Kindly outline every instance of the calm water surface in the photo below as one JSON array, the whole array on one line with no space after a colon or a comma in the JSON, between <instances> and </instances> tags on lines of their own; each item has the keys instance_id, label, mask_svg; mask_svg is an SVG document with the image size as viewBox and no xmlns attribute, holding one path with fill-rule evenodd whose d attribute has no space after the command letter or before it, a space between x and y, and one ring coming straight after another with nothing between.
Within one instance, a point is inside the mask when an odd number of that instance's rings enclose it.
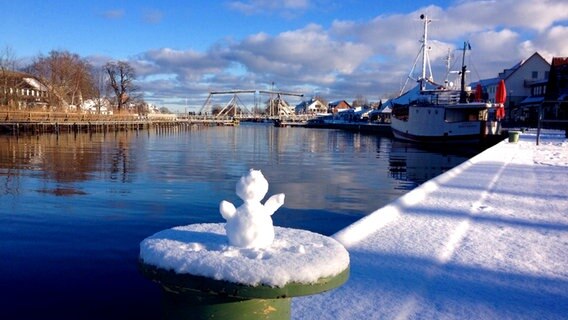
<instances>
[{"instance_id":1,"label":"calm water surface","mask_svg":"<svg viewBox=\"0 0 568 320\"><path fill-rule=\"evenodd\" d=\"M141 276L136 269L139 241L159 230L185 224L223 221L218 210L218 203L224 199L239 205L243 202L235 195L235 182L250 168L261 169L270 184L269 195L281 192L286 194L285 205L273 215L275 225L302 228L329 235L390 202L414 187L468 159L475 151L426 150L387 138L342 131L295 128L275 128L271 126L243 124L239 127L196 128L184 131L144 131L127 133L48 135L25 137L0 136L0 281L3 293L0 302L0 318L89 319L160 318L160 292L157 286Z\"/></svg>"}]
</instances>

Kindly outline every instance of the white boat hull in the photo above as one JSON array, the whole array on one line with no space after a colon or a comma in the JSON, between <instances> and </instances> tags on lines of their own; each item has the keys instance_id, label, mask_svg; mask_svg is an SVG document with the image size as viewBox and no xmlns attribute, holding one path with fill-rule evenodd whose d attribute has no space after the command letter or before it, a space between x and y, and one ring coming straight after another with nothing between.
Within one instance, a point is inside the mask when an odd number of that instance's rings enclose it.
<instances>
[{"instance_id":1,"label":"white boat hull","mask_svg":"<svg viewBox=\"0 0 568 320\"><path fill-rule=\"evenodd\" d=\"M444 106L434 105L429 106L409 106L408 117L403 120L393 116L391 126L392 132L395 138L408 141L433 143L438 142L476 142L481 140L485 135L485 126L486 121L477 119L462 119L465 117L464 113L454 112L457 108L448 108ZM472 113L481 111L469 112Z\"/></svg>"}]
</instances>

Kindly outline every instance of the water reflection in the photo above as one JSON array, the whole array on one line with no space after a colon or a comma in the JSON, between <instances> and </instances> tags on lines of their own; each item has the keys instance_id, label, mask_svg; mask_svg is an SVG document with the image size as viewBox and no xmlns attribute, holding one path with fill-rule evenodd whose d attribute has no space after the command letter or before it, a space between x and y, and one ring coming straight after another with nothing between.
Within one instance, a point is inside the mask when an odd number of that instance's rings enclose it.
<instances>
[{"instance_id":1,"label":"water reflection","mask_svg":"<svg viewBox=\"0 0 568 320\"><path fill-rule=\"evenodd\" d=\"M86 195L85 191L73 189L76 185L94 179L100 175L108 175L111 180L118 180L122 182L132 181L129 173L136 172L136 162L129 159L129 147L136 136L131 134L106 135L100 134L67 134L61 135L47 134L35 136L0 136L0 170L1 176L5 181L5 193L13 194L21 190L22 176L32 176L43 182L42 186L38 186L38 191L58 195ZM52 183L52 189L47 188Z\"/></svg>"},{"instance_id":2,"label":"water reflection","mask_svg":"<svg viewBox=\"0 0 568 320\"><path fill-rule=\"evenodd\" d=\"M243 125L239 128L223 127L171 132L167 134L142 133L45 135L37 136L0 136L0 167L4 193L17 195L22 189L23 177L34 178L25 181L26 185L35 184L35 191L60 196L86 196L103 188L119 194L129 194L158 202L171 199L208 206L207 200L215 204L219 201L210 196L233 197L234 182L249 168L262 169L267 177L274 192L283 192L287 194L286 208L306 210L324 210L361 215L371 212L408 190L457 165L473 155L477 150L450 153L446 150L427 150L414 145L376 136L333 130L321 130L290 128L276 128L265 125ZM147 195L142 197L141 190L147 191Z\"/></svg>"},{"instance_id":3,"label":"water reflection","mask_svg":"<svg viewBox=\"0 0 568 320\"><path fill-rule=\"evenodd\" d=\"M3 298L2 309L7 318L105 318L109 313L124 318L159 317L159 290L139 275L136 269L139 242L149 235L162 229L185 224L205 222L222 222L218 207L220 200L225 199L237 204L242 202L235 194L235 182L250 168L261 169L270 183L269 194L286 193L286 203L273 217L276 225L307 229L329 235L393 200L415 186L465 160L469 155L454 154L441 150L431 151L376 136L333 130L290 128L245 124L237 127L194 128L187 130L124 132L116 134L79 134L28 136L0 136L0 244L0 256L6 263L0 263L0 281L9 295ZM36 308L24 308L29 301L34 301Z\"/></svg>"},{"instance_id":4,"label":"water reflection","mask_svg":"<svg viewBox=\"0 0 568 320\"><path fill-rule=\"evenodd\" d=\"M389 171L392 177L398 180L408 182L410 186L415 186L429 180L446 171L457 166L481 151L480 147L475 145L465 146L445 145L435 146L427 146L395 140L392 143L389 154Z\"/></svg>"}]
</instances>

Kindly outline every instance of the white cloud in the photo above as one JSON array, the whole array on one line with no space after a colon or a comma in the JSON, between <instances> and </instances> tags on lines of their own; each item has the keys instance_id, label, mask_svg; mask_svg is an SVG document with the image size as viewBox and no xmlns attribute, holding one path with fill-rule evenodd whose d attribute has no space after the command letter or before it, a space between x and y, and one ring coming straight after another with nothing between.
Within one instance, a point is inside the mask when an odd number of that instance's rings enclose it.
<instances>
[{"instance_id":1,"label":"white cloud","mask_svg":"<svg viewBox=\"0 0 568 320\"><path fill-rule=\"evenodd\" d=\"M274 77L290 77L299 81L309 78L316 82L320 79L329 81L329 76L333 74L351 74L366 59L373 53L365 44L332 40L321 26L311 24L302 29L285 32L272 37L265 34L254 35L237 44L231 46L228 51L231 58L241 63L251 72L269 74Z\"/></svg>"},{"instance_id":2,"label":"white cloud","mask_svg":"<svg viewBox=\"0 0 568 320\"><path fill-rule=\"evenodd\" d=\"M291 16L299 14L306 10L310 7L310 0L282 0L278 1L268 0L246 0L244 1L231 1L227 3L228 7L233 10L238 11L247 15L262 14L270 14L275 13L286 16Z\"/></svg>"},{"instance_id":3,"label":"white cloud","mask_svg":"<svg viewBox=\"0 0 568 320\"><path fill-rule=\"evenodd\" d=\"M177 94L185 86L189 92L214 88L238 88L257 89L274 81L281 89L308 88L329 94L328 99L351 99L359 94L373 99L397 92L410 70L419 50L422 27L418 17L423 13L433 20L429 27L432 64L438 81L445 74L444 59L449 48L454 54L454 60L458 60L462 51L456 51L468 40L473 48L467 62L472 69L471 80L496 76L501 71L528 57L537 51L549 60L554 56L568 56L568 1L508 0L491 1L465 0L456 2L446 8L427 6L405 14L379 15L367 21L346 18L330 21L331 27L308 23L302 28L273 34L259 32L239 40L218 43L205 51L162 49L149 51L138 57L137 68L145 77L154 74L175 75L178 82L171 88ZM252 14L290 9L309 10L312 5L309 1L271 1L252 0L230 2L231 8ZM167 86L160 82L160 90L167 90Z\"/></svg>"},{"instance_id":4,"label":"white cloud","mask_svg":"<svg viewBox=\"0 0 568 320\"><path fill-rule=\"evenodd\" d=\"M102 13L102 14L105 18L113 20L120 19L124 16L125 12L123 9L112 9L114 10L109 10Z\"/></svg>"},{"instance_id":5,"label":"white cloud","mask_svg":"<svg viewBox=\"0 0 568 320\"><path fill-rule=\"evenodd\" d=\"M551 28L546 32L539 35L531 40L527 40L524 44L525 52L538 50L544 58L551 62L552 56L568 56L568 42L565 40L568 39L568 26L562 26L558 25Z\"/></svg>"},{"instance_id":6,"label":"white cloud","mask_svg":"<svg viewBox=\"0 0 568 320\"><path fill-rule=\"evenodd\" d=\"M145 53L134 60L138 74L142 76L146 76L158 74L177 74L180 81L198 81L204 74L211 73L217 73L221 72L228 67L229 62L220 57L218 53L212 52L207 52L203 53L192 50L181 51L168 48L161 48L163 49L152 50Z\"/></svg>"},{"instance_id":7,"label":"white cloud","mask_svg":"<svg viewBox=\"0 0 568 320\"><path fill-rule=\"evenodd\" d=\"M471 41L476 56L483 57L484 60L494 60L502 62L510 61L519 57L519 52L512 57L511 54L518 44L520 36L519 34L509 29L502 29L504 30L497 31L491 30L482 32L472 35Z\"/></svg>"},{"instance_id":8,"label":"white cloud","mask_svg":"<svg viewBox=\"0 0 568 320\"><path fill-rule=\"evenodd\" d=\"M147 10L143 12L143 21L150 24L157 24L161 22L163 18L164 15L162 11L156 10Z\"/></svg>"}]
</instances>

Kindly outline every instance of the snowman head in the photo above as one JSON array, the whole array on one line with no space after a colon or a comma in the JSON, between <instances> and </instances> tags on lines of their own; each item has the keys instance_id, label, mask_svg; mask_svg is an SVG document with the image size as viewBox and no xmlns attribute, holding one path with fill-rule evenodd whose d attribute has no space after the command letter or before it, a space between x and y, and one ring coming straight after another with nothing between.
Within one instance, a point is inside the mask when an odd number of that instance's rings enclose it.
<instances>
[{"instance_id":1,"label":"snowman head","mask_svg":"<svg viewBox=\"0 0 568 320\"><path fill-rule=\"evenodd\" d=\"M245 176L241 177L236 186L236 194L244 201L261 201L267 193L268 189L268 182L262 174L260 170L250 169L249 173Z\"/></svg>"}]
</instances>

